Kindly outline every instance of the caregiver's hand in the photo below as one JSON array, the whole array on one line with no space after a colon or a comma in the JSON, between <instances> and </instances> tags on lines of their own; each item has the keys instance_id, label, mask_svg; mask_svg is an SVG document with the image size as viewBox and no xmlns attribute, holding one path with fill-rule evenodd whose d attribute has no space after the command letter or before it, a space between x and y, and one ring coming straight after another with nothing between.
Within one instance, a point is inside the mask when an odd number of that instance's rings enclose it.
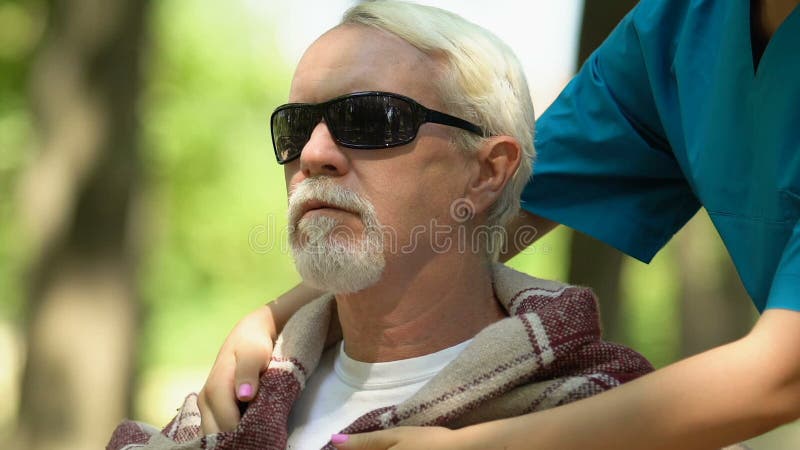
<instances>
[{"instance_id":1,"label":"caregiver's hand","mask_svg":"<svg viewBox=\"0 0 800 450\"><path fill-rule=\"evenodd\" d=\"M337 434L331 437L331 441L338 450L468 450L482 448L475 442L469 442L469 433L464 429L456 431L441 427L399 427L391 429L367 433L348 435Z\"/></svg>"},{"instance_id":2,"label":"caregiver's hand","mask_svg":"<svg viewBox=\"0 0 800 450\"><path fill-rule=\"evenodd\" d=\"M301 283L296 286L265 306L260 307L243 318L226 339L219 353L206 382L198 397L198 405L201 416L201 427L204 434L210 434L235 429L241 417L238 402L248 402L255 398L261 373L267 369L273 350L273 344L285 324L296 311L324 292ZM329 339L341 340L341 330L334 326L329 331Z\"/></svg>"},{"instance_id":3,"label":"caregiver's hand","mask_svg":"<svg viewBox=\"0 0 800 450\"><path fill-rule=\"evenodd\" d=\"M211 434L235 429L241 417L237 401L248 402L254 398L258 387L260 375L267 368L273 349L273 341L277 333L271 310L268 306L263 306L244 317L235 327L223 344L206 382L198 397L198 405L201 416L201 427L204 434Z\"/></svg>"}]
</instances>

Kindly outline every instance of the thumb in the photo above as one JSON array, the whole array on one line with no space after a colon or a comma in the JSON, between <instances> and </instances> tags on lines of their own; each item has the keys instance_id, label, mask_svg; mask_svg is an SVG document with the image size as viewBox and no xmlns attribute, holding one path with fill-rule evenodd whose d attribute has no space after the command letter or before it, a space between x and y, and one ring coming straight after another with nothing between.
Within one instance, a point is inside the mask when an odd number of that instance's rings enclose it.
<instances>
[{"instance_id":1,"label":"thumb","mask_svg":"<svg viewBox=\"0 0 800 450\"><path fill-rule=\"evenodd\" d=\"M390 448L398 443L397 438L388 430L349 435L343 434L335 434L331 436L331 443L339 450L385 450Z\"/></svg>"}]
</instances>

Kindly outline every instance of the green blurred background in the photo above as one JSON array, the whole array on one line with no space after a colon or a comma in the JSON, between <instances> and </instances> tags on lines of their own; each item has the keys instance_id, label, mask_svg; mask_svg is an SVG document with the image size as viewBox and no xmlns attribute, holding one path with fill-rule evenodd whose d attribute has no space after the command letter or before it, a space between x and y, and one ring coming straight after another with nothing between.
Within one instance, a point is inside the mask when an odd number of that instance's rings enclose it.
<instances>
[{"instance_id":1,"label":"green blurred background","mask_svg":"<svg viewBox=\"0 0 800 450\"><path fill-rule=\"evenodd\" d=\"M0 399L0 441L16 449L101 449L116 423L126 416L163 426L187 392L199 390L225 336L242 316L299 281L283 243L285 197L282 170L275 164L265 124L269 112L286 99L293 63L311 39L336 22L350 1L164 0L153 2L130 0L0 0ZM745 334L756 315L707 216L702 212L647 266L591 239L562 228L545 237L510 263L531 274L593 286L600 296L606 336L636 348L659 366ZM499 33L525 61L538 113L552 100L580 61L596 46L634 2L531 2L530 28L511 22L520 3L498 0L489 14L480 2L423 1L455 11ZM754 448L778 449L800 448L796 423L752 441Z\"/></svg>"}]
</instances>

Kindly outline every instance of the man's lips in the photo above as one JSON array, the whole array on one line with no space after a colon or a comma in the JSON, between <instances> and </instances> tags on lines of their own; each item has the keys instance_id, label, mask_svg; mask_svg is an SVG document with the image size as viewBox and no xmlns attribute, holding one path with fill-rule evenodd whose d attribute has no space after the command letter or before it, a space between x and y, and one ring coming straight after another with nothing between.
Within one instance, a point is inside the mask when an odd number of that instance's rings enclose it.
<instances>
[{"instance_id":1,"label":"man's lips","mask_svg":"<svg viewBox=\"0 0 800 450\"><path fill-rule=\"evenodd\" d=\"M311 211L322 210L331 210L338 211L355 214L355 212L351 211L329 203L323 201L315 200L311 200L303 205L299 217L301 218Z\"/></svg>"}]
</instances>

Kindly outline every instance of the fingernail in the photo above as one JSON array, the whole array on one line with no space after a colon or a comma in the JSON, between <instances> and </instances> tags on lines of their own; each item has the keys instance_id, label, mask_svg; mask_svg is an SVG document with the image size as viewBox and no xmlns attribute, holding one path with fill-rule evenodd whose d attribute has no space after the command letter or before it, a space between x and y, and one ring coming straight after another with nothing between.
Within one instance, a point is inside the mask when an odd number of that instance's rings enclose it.
<instances>
[{"instance_id":1,"label":"fingernail","mask_svg":"<svg viewBox=\"0 0 800 450\"><path fill-rule=\"evenodd\" d=\"M333 434L331 437L331 443L334 444L340 444L344 443L349 439L349 435L343 434Z\"/></svg>"},{"instance_id":2,"label":"fingernail","mask_svg":"<svg viewBox=\"0 0 800 450\"><path fill-rule=\"evenodd\" d=\"M240 385L238 391L238 395L241 399L242 398L250 397L253 393L253 389L251 385L247 383L243 383L245 384Z\"/></svg>"}]
</instances>

